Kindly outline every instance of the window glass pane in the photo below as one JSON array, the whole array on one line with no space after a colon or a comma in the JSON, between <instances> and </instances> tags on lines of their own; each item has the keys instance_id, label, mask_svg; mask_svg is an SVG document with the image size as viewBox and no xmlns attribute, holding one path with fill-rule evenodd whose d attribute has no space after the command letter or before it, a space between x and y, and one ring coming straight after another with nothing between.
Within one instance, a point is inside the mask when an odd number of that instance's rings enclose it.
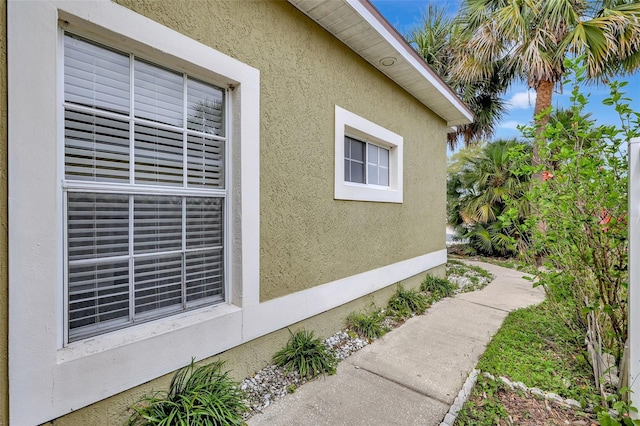
<instances>
[{"instance_id":1,"label":"window glass pane","mask_svg":"<svg viewBox=\"0 0 640 426\"><path fill-rule=\"evenodd\" d=\"M187 140L187 182L188 186L205 186L219 188L224 188L224 142L193 135L188 135Z\"/></svg>"},{"instance_id":2,"label":"window glass pane","mask_svg":"<svg viewBox=\"0 0 640 426\"><path fill-rule=\"evenodd\" d=\"M192 79L188 79L187 86L187 115L188 129L213 134L219 136L224 136L225 131L224 126L224 115L223 111L224 105L224 90Z\"/></svg>"},{"instance_id":3,"label":"window glass pane","mask_svg":"<svg viewBox=\"0 0 640 426\"><path fill-rule=\"evenodd\" d=\"M145 317L161 315L181 310L182 306L182 254L167 256L135 259L134 275L135 285L135 315L144 314Z\"/></svg>"},{"instance_id":4,"label":"window glass pane","mask_svg":"<svg viewBox=\"0 0 640 426\"><path fill-rule=\"evenodd\" d=\"M135 125L135 182L139 183L170 186L182 186L183 178L183 137L181 133L163 130L141 125Z\"/></svg>"},{"instance_id":5,"label":"window glass pane","mask_svg":"<svg viewBox=\"0 0 640 426\"><path fill-rule=\"evenodd\" d=\"M367 160L369 164L373 164L375 165L379 164L378 158L378 154L379 148L376 146L371 144L367 144L368 150L368 156Z\"/></svg>"},{"instance_id":6,"label":"window glass pane","mask_svg":"<svg viewBox=\"0 0 640 426\"><path fill-rule=\"evenodd\" d=\"M135 106L135 116L158 122L183 127L183 106L184 102L183 95L184 90L183 83L184 76L136 59L134 68Z\"/></svg>"},{"instance_id":7,"label":"window glass pane","mask_svg":"<svg viewBox=\"0 0 640 426\"><path fill-rule=\"evenodd\" d=\"M107 182L129 182L129 124L125 121L115 120L88 114L71 111L65 111L65 177L70 180L77 180Z\"/></svg>"},{"instance_id":8,"label":"window glass pane","mask_svg":"<svg viewBox=\"0 0 640 426\"><path fill-rule=\"evenodd\" d=\"M365 179L364 172L365 172L364 165L363 163L359 163L351 162L350 166L351 176L351 182L364 183L365 183Z\"/></svg>"},{"instance_id":9,"label":"window glass pane","mask_svg":"<svg viewBox=\"0 0 640 426\"><path fill-rule=\"evenodd\" d=\"M70 265L68 281L69 295L69 341L73 341L83 338L99 334L107 330L128 322L129 310L129 271L128 260L93 264Z\"/></svg>"},{"instance_id":10,"label":"window glass pane","mask_svg":"<svg viewBox=\"0 0 640 426\"><path fill-rule=\"evenodd\" d=\"M350 142L350 154L349 159L357 161L364 162L365 156L365 143L349 138Z\"/></svg>"},{"instance_id":11,"label":"window glass pane","mask_svg":"<svg viewBox=\"0 0 640 426\"><path fill-rule=\"evenodd\" d=\"M385 167L380 167L378 171L379 181L379 185L388 186L389 186L389 169Z\"/></svg>"},{"instance_id":12,"label":"window glass pane","mask_svg":"<svg viewBox=\"0 0 640 426\"><path fill-rule=\"evenodd\" d=\"M224 261L222 249L193 252L186 253L186 269L185 273L186 283L187 302L206 301L215 300L220 301L224 300L224 282L223 269Z\"/></svg>"},{"instance_id":13,"label":"window glass pane","mask_svg":"<svg viewBox=\"0 0 640 426\"><path fill-rule=\"evenodd\" d=\"M380 166L388 168L389 166L389 149L379 148L379 164Z\"/></svg>"},{"instance_id":14,"label":"window glass pane","mask_svg":"<svg viewBox=\"0 0 640 426\"><path fill-rule=\"evenodd\" d=\"M127 114L129 110L130 86L129 56L118 53L111 50L65 34L64 45L64 97L66 102Z\"/></svg>"},{"instance_id":15,"label":"window glass pane","mask_svg":"<svg viewBox=\"0 0 640 426\"><path fill-rule=\"evenodd\" d=\"M182 250L182 197L164 196L134 196L134 254L178 250Z\"/></svg>"},{"instance_id":16,"label":"window glass pane","mask_svg":"<svg viewBox=\"0 0 640 426\"><path fill-rule=\"evenodd\" d=\"M378 167L375 165L369 164L368 167L367 183L370 184L379 184L378 175Z\"/></svg>"},{"instance_id":17,"label":"window glass pane","mask_svg":"<svg viewBox=\"0 0 640 426\"><path fill-rule=\"evenodd\" d=\"M68 249L68 257L69 261L110 256L128 255L129 215L129 196L125 195L77 193L70 192L68 196L67 215Z\"/></svg>"},{"instance_id":18,"label":"window glass pane","mask_svg":"<svg viewBox=\"0 0 640 426\"><path fill-rule=\"evenodd\" d=\"M365 183L365 168L364 166L366 143L353 139L349 137L345 137L345 181L361 183Z\"/></svg>"},{"instance_id":19,"label":"window glass pane","mask_svg":"<svg viewBox=\"0 0 640 426\"><path fill-rule=\"evenodd\" d=\"M187 249L211 247L219 247L223 245L223 203L221 198L209 198L189 197L186 201L186 245Z\"/></svg>"}]
</instances>

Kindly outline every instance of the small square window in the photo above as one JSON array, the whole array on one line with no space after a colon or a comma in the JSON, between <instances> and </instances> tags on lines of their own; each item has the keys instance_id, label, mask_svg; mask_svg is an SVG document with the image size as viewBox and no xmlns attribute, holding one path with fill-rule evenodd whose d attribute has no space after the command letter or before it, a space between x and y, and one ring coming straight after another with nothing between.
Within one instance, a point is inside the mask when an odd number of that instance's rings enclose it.
<instances>
[{"instance_id":1,"label":"small square window","mask_svg":"<svg viewBox=\"0 0 640 426\"><path fill-rule=\"evenodd\" d=\"M402 203L402 173L403 137L346 110L336 106L335 113L336 122L335 133L335 199Z\"/></svg>"}]
</instances>

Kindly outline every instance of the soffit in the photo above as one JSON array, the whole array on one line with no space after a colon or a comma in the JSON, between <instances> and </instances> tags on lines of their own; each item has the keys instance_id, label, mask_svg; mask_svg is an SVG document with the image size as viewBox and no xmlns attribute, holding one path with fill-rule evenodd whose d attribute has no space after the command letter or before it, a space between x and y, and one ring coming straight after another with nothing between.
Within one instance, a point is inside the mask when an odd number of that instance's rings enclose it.
<instances>
[{"instance_id":1,"label":"soffit","mask_svg":"<svg viewBox=\"0 0 640 426\"><path fill-rule=\"evenodd\" d=\"M380 71L386 75L447 122L448 127L473 122L473 114L469 109L389 23L382 16L368 0L287 0L293 5L344 43ZM380 62L384 58L395 58L395 64L386 67Z\"/></svg>"}]
</instances>

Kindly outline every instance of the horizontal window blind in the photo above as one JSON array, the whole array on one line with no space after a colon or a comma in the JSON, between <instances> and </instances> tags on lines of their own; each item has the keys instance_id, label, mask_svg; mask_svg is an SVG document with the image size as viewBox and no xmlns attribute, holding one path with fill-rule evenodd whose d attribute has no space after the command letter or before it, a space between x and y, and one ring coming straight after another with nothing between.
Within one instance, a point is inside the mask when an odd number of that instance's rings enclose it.
<instances>
[{"instance_id":1,"label":"horizontal window blind","mask_svg":"<svg viewBox=\"0 0 640 426\"><path fill-rule=\"evenodd\" d=\"M67 36L65 38L64 79L65 101L71 103L93 107L108 111L128 113L130 108L130 86L129 55L122 54L100 46Z\"/></svg>"},{"instance_id":2,"label":"horizontal window blind","mask_svg":"<svg viewBox=\"0 0 640 426\"><path fill-rule=\"evenodd\" d=\"M129 123L124 120L119 120L68 110L65 113L65 175L67 179L103 182L122 182L127 183L129 179L129 157L130 153L129 142Z\"/></svg>"},{"instance_id":3,"label":"horizontal window blind","mask_svg":"<svg viewBox=\"0 0 640 426\"><path fill-rule=\"evenodd\" d=\"M67 341L71 342L198 307L223 302L226 298L225 272L225 214L226 182L225 91L216 86L66 33L64 57L64 171L66 246Z\"/></svg>"}]
</instances>

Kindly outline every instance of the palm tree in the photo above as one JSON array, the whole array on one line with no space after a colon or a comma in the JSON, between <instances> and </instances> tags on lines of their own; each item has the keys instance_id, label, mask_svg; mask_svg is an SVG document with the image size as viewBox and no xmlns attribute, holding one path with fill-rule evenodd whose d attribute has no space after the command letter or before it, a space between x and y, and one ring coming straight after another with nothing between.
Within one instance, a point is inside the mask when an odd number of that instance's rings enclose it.
<instances>
[{"instance_id":1,"label":"palm tree","mask_svg":"<svg viewBox=\"0 0 640 426\"><path fill-rule=\"evenodd\" d=\"M488 78L495 74L495 64L500 64L506 75L524 80L537 93L534 116L539 130L548 122L548 115L540 114L548 111L552 104L553 88L560 83L565 70L564 62L567 57L583 55L588 77L592 79L609 76L616 73L629 73L640 67L640 3L635 0L465 0L456 21L460 45L452 63L451 75L454 80L469 83ZM534 166L540 164L538 149L539 139L534 142L533 160Z\"/></svg>"},{"instance_id":2,"label":"palm tree","mask_svg":"<svg viewBox=\"0 0 640 426\"><path fill-rule=\"evenodd\" d=\"M447 186L447 205L448 223L455 227L458 234L469 241L469 245L472 250L491 255L515 255L524 248L528 237L519 232L518 222L527 217L529 204L522 198L529 186L527 178L514 172L518 168L509 153L514 146L523 144L512 139L500 140L483 145L480 149L463 150L455 156L449 167ZM508 210L512 211L508 220L503 217Z\"/></svg>"},{"instance_id":3,"label":"palm tree","mask_svg":"<svg viewBox=\"0 0 640 426\"><path fill-rule=\"evenodd\" d=\"M458 95L469 107L473 111L475 118L473 123L456 127L456 131L448 134L448 142L452 150L461 139L467 147L472 142L490 138L494 133L495 125L500 119L506 108L503 98L512 76L503 73L503 66L499 63L494 64L495 72L471 81L467 80L463 81L457 80L450 72L456 55L460 53L456 41L460 38L459 30L453 18L447 15L444 8L430 3L424 15L422 25L418 27L407 37L408 41L414 45L417 51L434 70Z\"/></svg>"}]
</instances>

